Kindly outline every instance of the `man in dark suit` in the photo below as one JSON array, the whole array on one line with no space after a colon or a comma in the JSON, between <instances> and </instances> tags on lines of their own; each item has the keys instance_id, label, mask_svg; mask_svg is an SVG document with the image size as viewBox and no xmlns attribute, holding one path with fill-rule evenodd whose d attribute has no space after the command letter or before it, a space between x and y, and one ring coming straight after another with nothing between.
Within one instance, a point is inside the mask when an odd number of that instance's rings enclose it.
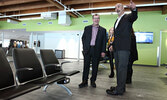
<instances>
[{"instance_id":1,"label":"man in dark suit","mask_svg":"<svg viewBox=\"0 0 167 100\"><path fill-rule=\"evenodd\" d=\"M129 3L128 8L130 8L131 12L130 14L124 14L124 7L121 3L117 3L115 7L115 11L117 12L118 16L118 18L115 23L114 28L114 39L113 46L110 47L110 50L114 49L114 55L116 68L117 78L117 86L115 87L109 87L111 88L106 90L107 94L114 95L123 95L123 94L126 90L126 83L127 69L129 58L130 53L131 37L131 33L133 22L138 18L137 13L136 4L135 6L134 2L130 1L130 5Z\"/></svg>"},{"instance_id":2,"label":"man in dark suit","mask_svg":"<svg viewBox=\"0 0 167 100\"><path fill-rule=\"evenodd\" d=\"M84 29L84 32L82 38L83 49L84 63L83 71L82 82L83 83L79 84L79 88L87 87L88 85L88 78L90 66L90 62L92 62L92 77L90 78L91 82L91 86L95 88L96 88L96 83L95 83L97 75L99 62L101 57L103 57L105 56L106 48L106 29L102 27L99 25L100 17L98 14L96 14L92 16L93 24L93 25L86 26Z\"/></svg>"}]
</instances>

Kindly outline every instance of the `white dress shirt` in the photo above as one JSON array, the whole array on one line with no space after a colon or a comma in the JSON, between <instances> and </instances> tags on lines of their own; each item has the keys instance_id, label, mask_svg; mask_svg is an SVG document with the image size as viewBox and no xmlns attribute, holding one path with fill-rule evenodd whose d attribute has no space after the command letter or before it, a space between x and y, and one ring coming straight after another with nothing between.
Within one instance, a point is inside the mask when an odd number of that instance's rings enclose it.
<instances>
[{"instance_id":1,"label":"white dress shirt","mask_svg":"<svg viewBox=\"0 0 167 100\"><path fill-rule=\"evenodd\" d=\"M116 29L121 19L125 14L126 13L122 14L119 18L118 16L117 21L114 28Z\"/></svg>"}]
</instances>

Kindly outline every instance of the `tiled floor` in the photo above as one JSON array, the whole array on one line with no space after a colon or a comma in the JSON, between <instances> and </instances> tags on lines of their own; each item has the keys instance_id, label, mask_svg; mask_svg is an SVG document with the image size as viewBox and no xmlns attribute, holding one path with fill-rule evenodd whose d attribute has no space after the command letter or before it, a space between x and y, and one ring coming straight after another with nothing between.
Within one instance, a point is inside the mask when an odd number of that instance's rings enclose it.
<instances>
[{"instance_id":1,"label":"tiled floor","mask_svg":"<svg viewBox=\"0 0 167 100\"><path fill-rule=\"evenodd\" d=\"M21 96L14 99L15 100L167 100L167 76L164 74L167 73L167 69L164 67L155 67L137 66L133 66L134 71L133 78L133 82L132 84L128 84L127 87L126 91L123 96L115 96L107 95L105 91L108 88L112 85L112 86L116 86L116 77L112 78L108 78L109 72L110 72L109 65L108 63L104 65L108 68L104 68L101 66L99 66L99 70L97 79L96 84L97 84L97 88L92 88L89 83L88 87L80 89L79 90L78 85L81 81L82 73L83 62L82 60L78 62L75 60L71 63L64 64L64 67L63 67L65 71L74 70L79 70L82 72L71 77L71 81L70 83L65 85L66 86L72 91L73 95L69 96L67 92L62 88L54 84L48 87L47 92L43 92L42 89L36 90L30 93ZM11 64L13 66L12 61ZM90 74L91 76L91 72L90 70Z\"/></svg>"}]
</instances>

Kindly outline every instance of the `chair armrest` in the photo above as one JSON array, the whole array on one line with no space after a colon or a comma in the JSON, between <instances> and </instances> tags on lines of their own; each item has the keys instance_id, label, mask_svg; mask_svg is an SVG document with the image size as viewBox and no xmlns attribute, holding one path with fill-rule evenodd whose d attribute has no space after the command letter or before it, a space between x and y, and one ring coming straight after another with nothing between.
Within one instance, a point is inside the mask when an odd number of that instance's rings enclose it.
<instances>
[{"instance_id":1,"label":"chair armrest","mask_svg":"<svg viewBox=\"0 0 167 100\"><path fill-rule=\"evenodd\" d=\"M25 68L22 68L16 69L15 75L17 76L15 76L16 80L16 86L18 86L20 84L18 79L17 72L22 71L27 71L25 70L30 71L34 69L32 68L27 68L29 67Z\"/></svg>"},{"instance_id":2,"label":"chair armrest","mask_svg":"<svg viewBox=\"0 0 167 100\"><path fill-rule=\"evenodd\" d=\"M33 70L33 68L19 68L21 69L16 69L17 73L19 71L31 70Z\"/></svg>"},{"instance_id":3,"label":"chair armrest","mask_svg":"<svg viewBox=\"0 0 167 100\"><path fill-rule=\"evenodd\" d=\"M56 70L62 70L62 66L59 64L47 64L46 66L45 64L45 69L47 69L49 67L55 67Z\"/></svg>"},{"instance_id":4,"label":"chair armrest","mask_svg":"<svg viewBox=\"0 0 167 100\"><path fill-rule=\"evenodd\" d=\"M61 62L61 66L66 63L73 63L70 61L63 61L65 62Z\"/></svg>"},{"instance_id":5,"label":"chair armrest","mask_svg":"<svg viewBox=\"0 0 167 100\"><path fill-rule=\"evenodd\" d=\"M70 76L74 75L78 73L80 73L80 71L76 70L71 71L62 73L62 75Z\"/></svg>"},{"instance_id":6,"label":"chair armrest","mask_svg":"<svg viewBox=\"0 0 167 100\"><path fill-rule=\"evenodd\" d=\"M53 66L57 67L61 67L61 65L59 64L46 64L45 67Z\"/></svg>"}]
</instances>

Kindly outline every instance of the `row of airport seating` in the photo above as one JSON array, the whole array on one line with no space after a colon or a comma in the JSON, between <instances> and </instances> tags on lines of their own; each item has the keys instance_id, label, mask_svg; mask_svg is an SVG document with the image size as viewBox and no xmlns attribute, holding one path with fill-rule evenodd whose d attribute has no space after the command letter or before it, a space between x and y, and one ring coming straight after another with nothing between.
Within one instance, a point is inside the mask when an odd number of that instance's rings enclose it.
<instances>
[{"instance_id":1,"label":"row of airport seating","mask_svg":"<svg viewBox=\"0 0 167 100\"><path fill-rule=\"evenodd\" d=\"M70 76L79 73L77 70L66 73L63 72L62 63L60 64L53 51L54 50L40 50L40 53L42 61L44 66L42 66L34 50L32 49L15 48L12 50L12 54L15 68L14 66L15 71L13 71L6 57L4 50L1 47L0 50L0 100L8 100L22 95L38 89L43 88L43 91L47 92L46 91L47 87L51 84L53 84L55 83L64 88L69 94L70 95L72 95L72 92L65 86L63 85L70 82L70 78L67 76Z\"/></svg>"}]
</instances>

